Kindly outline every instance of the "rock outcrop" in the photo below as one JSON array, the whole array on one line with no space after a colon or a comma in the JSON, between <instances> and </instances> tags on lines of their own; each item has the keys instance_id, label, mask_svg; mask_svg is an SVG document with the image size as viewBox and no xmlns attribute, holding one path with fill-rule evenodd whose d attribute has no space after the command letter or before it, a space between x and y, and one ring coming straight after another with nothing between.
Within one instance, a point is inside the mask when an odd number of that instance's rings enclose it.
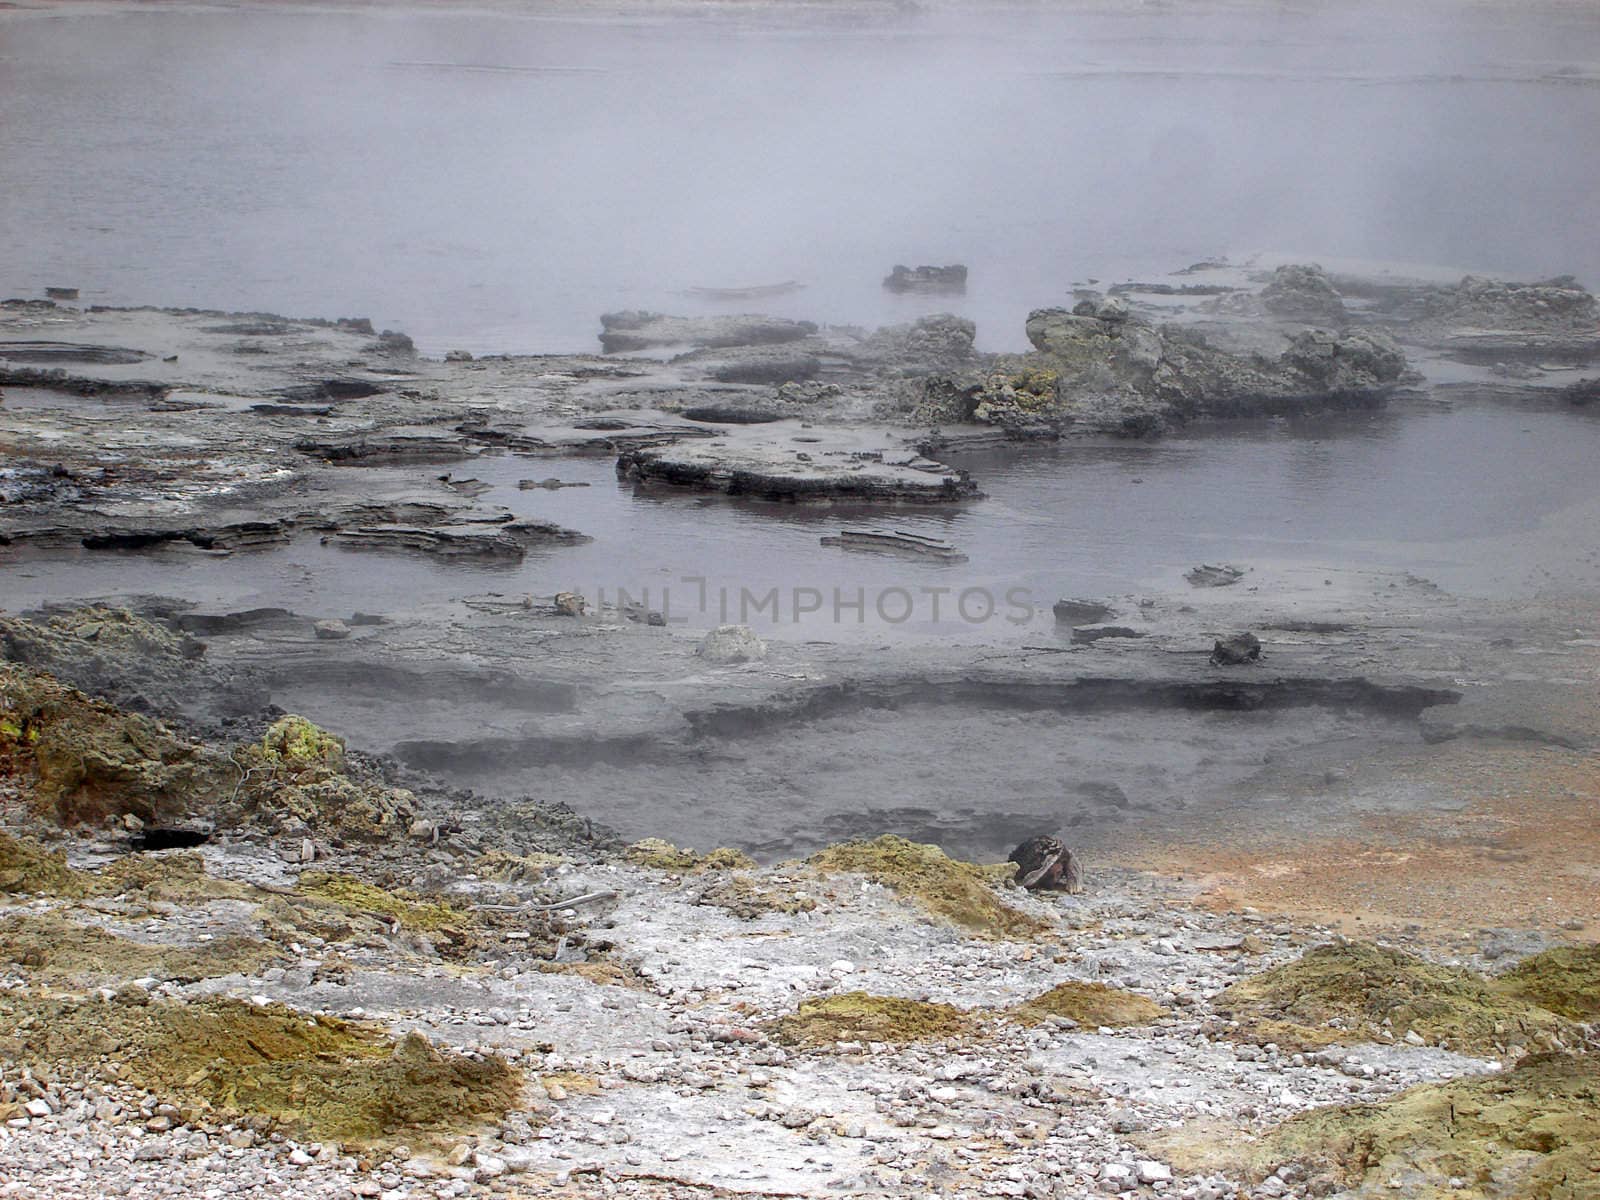
<instances>
[{"instance_id":1,"label":"rock outcrop","mask_svg":"<svg viewBox=\"0 0 1600 1200\"><path fill-rule=\"evenodd\" d=\"M1600 321L1600 303L1570 275L1529 283L1509 282L1468 275L1452 288L1435 290L1423 299L1423 323L1443 327L1506 331L1594 333Z\"/></svg>"},{"instance_id":2,"label":"rock outcrop","mask_svg":"<svg viewBox=\"0 0 1600 1200\"><path fill-rule=\"evenodd\" d=\"M623 453L616 462L619 475L645 483L664 483L738 495L791 500L821 500L947 502L978 498L981 494L966 472L947 467L908 449L885 449L883 443L857 433L810 431L797 439L794 425L782 423L737 428L715 439L641 448Z\"/></svg>"},{"instance_id":3,"label":"rock outcrop","mask_svg":"<svg viewBox=\"0 0 1600 1200\"><path fill-rule=\"evenodd\" d=\"M1011 374L1027 383L1002 382L998 391L993 376L977 395L971 418L1001 424L1021 419L1123 434L1147 434L1200 417L1260 417L1378 406L1397 385L1407 366L1404 355L1388 335L1368 329L1340 335L1314 329L1297 335L1280 358L1235 354L1216 347L1195 331L1174 325L1156 326L1131 316L1120 299L1083 301L1073 310L1043 308L1030 314L1026 333L1039 354L1018 360ZM1054 397L1040 383L1044 372L1054 373Z\"/></svg>"},{"instance_id":4,"label":"rock outcrop","mask_svg":"<svg viewBox=\"0 0 1600 1200\"><path fill-rule=\"evenodd\" d=\"M887 290L900 293L908 292L941 294L964 293L967 284L968 268L960 263L944 266L934 266L924 265L912 268L897 264L883 281L883 287Z\"/></svg>"},{"instance_id":5,"label":"rock outcrop","mask_svg":"<svg viewBox=\"0 0 1600 1200\"><path fill-rule=\"evenodd\" d=\"M971 362L975 356L974 345L977 326L970 320L946 312L922 317L908 324L879 328L845 353L845 357L859 365L883 368L895 368L918 372L956 367Z\"/></svg>"},{"instance_id":6,"label":"rock outcrop","mask_svg":"<svg viewBox=\"0 0 1600 1200\"><path fill-rule=\"evenodd\" d=\"M711 663L730 664L764 660L767 653L766 643L748 626L731 624L717 627L704 636L697 650L698 655Z\"/></svg>"}]
</instances>

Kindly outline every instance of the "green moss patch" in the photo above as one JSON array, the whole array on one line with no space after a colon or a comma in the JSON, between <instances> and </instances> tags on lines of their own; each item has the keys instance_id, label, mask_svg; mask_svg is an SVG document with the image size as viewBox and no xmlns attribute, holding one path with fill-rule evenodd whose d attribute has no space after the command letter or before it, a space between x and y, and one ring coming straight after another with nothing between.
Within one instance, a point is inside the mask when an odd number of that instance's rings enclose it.
<instances>
[{"instance_id":1,"label":"green moss patch","mask_svg":"<svg viewBox=\"0 0 1600 1200\"><path fill-rule=\"evenodd\" d=\"M1600 945L1557 947L1529 957L1494 981L1495 988L1504 994L1578 1021L1593 1021L1600 1017Z\"/></svg>"},{"instance_id":2,"label":"green moss patch","mask_svg":"<svg viewBox=\"0 0 1600 1200\"><path fill-rule=\"evenodd\" d=\"M974 1032L980 1025L971 1014L952 1006L857 991L803 1002L796 1011L769 1024L768 1029L777 1040L794 1045L827 1045L841 1041L904 1043L953 1037Z\"/></svg>"},{"instance_id":3,"label":"green moss patch","mask_svg":"<svg viewBox=\"0 0 1600 1200\"><path fill-rule=\"evenodd\" d=\"M435 931L461 928L473 923L474 915L444 904L425 900L400 890L389 891L348 875L329 872L306 872L300 877L298 888L304 895L354 912L385 917L397 922L404 928L416 931Z\"/></svg>"},{"instance_id":4,"label":"green moss patch","mask_svg":"<svg viewBox=\"0 0 1600 1200\"><path fill-rule=\"evenodd\" d=\"M47 676L10 664L0 664L0 756L8 772L26 777L32 806L39 814L65 824L94 823L131 813L148 822L182 818L197 795L214 793L232 773L225 759L196 743L178 737L160 723L91 698Z\"/></svg>"},{"instance_id":5,"label":"green moss patch","mask_svg":"<svg viewBox=\"0 0 1600 1200\"><path fill-rule=\"evenodd\" d=\"M757 865L749 856L738 850L725 847L715 849L700 855L691 848L679 848L661 839L651 838L632 843L624 852L624 859L635 865L680 873L717 870L752 869Z\"/></svg>"},{"instance_id":6,"label":"green moss patch","mask_svg":"<svg viewBox=\"0 0 1600 1200\"><path fill-rule=\"evenodd\" d=\"M279 951L265 942L243 937L222 937L202 945L182 947L137 942L50 912L25 914L0 921L0 961L13 962L27 969L35 979L99 984L152 976L184 983L236 973L254 974L282 957Z\"/></svg>"},{"instance_id":7,"label":"green moss patch","mask_svg":"<svg viewBox=\"0 0 1600 1200\"><path fill-rule=\"evenodd\" d=\"M1052 1017L1065 1017L1086 1026L1115 1028L1147 1024L1167 1015L1167 1010L1145 997L1100 983L1068 981L1010 1010L1012 1018L1027 1024L1035 1024Z\"/></svg>"},{"instance_id":8,"label":"green moss patch","mask_svg":"<svg viewBox=\"0 0 1600 1200\"><path fill-rule=\"evenodd\" d=\"M936 845L916 843L890 834L870 841L851 841L827 848L808 861L823 872L855 872L892 889L903 898L964 929L986 937L1028 937L1043 931L1047 925L1010 907L999 898L982 868L949 857Z\"/></svg>"},{"instance_id":9,"label":"green moss patch","mask_svg":"<svg viewBox=\"0 0 1600 1200\"><path fill-rule=\"evenodd\" d=\"M1285 1122L1254 1143L1186 1129L1149 1139L1149 1145L1185 1171L1234 1170L1259 1180L1288 1161L1303 1164L1308 1174L1356 1197L1398 1196L1466 1200L1579 1200L1600 1195L1600 1063L1588 1056L1549 1054L1528 1057L1512 1071L1417 1087L1383 1103L1317 1109Z\"/></svg>"},{"instance_id":10,"label":"green moss patch","mask_svg":"<svg viewBox=\"0 0 1600 1200\"><path fill-rule=\"evenodd\" d=\"M101 889L114 894L134 894L148 899L181 902L198 902L216 899L249 899L256 895L256 890L247 885L221 879L209 874L200 855L187 852L169 852L157 854L131 854L112 862L93 874Z\"/></svg>"},{"instance_id":11,"label":"green moss patch","mask_svg":"<svg viewBox=\"0 0 1600 1200\"><path fill-rule=\"evenodd\" d=\"M1524 1000L1498 991L1491 982L1473 972L1437 965L1397 950L1352 942L1315 947L1299 959L1235 983L1216 998L1212 1006L1219 1015L1241 1022L1240 1035L1302 1049L1337 1043L1379 1039L1386 1033L1398 1038L1413 1030L1428 1041L1468 1053L1499 1053L1511 1048L1549 1046L1574 1032L1565 1020Z\"/></svg>"},{"instance_id":12,"label":"green moss patch","mask_svg":"<svg viewBox=\"0 0 1600 1200\"><path fill-rule=\"evenodd\" d=\"M440 1054L418 1034L393 1042L373 1030L335 1019L307 1016L279 1006L258 1007L228 1000L137 1005L89 1003L11 993L0 997L0 1050L11 1059L37 1067L120 1065L119 1077L185 1108L228 1116L264 1116L301 1137L360 1144L462 1129L503 1113L519 1103L522 1076L500 1058Z\"/></svg>"},{"instance_id":13,"label":"green moss patch","mask_svg":"<svg viewBox=\"0 0 1600 1200\"><path fill-rule=\"evenodd\" d=\"M30 839L13 837L0 832L0 892L22 894L38 894L65 897L83 896L90 890L90 885L84 874L68 866L64 854L47 850Z\"/></svg>"}]
</instances>

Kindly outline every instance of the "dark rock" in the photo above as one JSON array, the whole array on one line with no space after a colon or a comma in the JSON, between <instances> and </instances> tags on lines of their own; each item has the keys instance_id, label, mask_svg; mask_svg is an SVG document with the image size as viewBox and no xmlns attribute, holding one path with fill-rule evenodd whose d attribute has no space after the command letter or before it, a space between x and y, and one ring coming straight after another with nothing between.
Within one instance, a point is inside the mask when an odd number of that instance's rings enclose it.
<instances>
[{"instance_id":1,"label":"dark rock","mask_svg":"<svg viewBox=\"0 0 1600 1200\"><path fill-rule=\"evenodd\" d=\"M683 410L682 416L690 420L712 423L739 424L762 424L783 420L786 414L778 410L756 404L727 401L700 405Z\"/></svg>"},{"instance_id":2,"label":"dark rock","mask_svg":"<svg viewBox=\"0 0 1600 1200\"><path fill-rule=\"evenodd\" d=\"M75 287L67 287L55 286L45 288L45 296L52 300L62 300L75 301L79 299L79 289Z\"/></svg>"},{"instance_id":3,"label":"dark rock","mask_svg":"<svg viewBox=\"0 0 1600 1200\"><path fill-rule=\"evenodd\" d=\"M349 377L325 379L319 382L302 385L286 389L280 395L281 400L291 403L359 399L381 394L388 390L385 384L375 381Z\"/></svg>"},{"instance_id":4,"label":"dark rock","mask_svg":"<svg viewBox=\"0 0 1600 1200\"><path fill-rule=\"evenodd\" d=\"M1561 390L1561 396L1569 403L1576 406L1585 406L1600 402L1600 377L1579 380Z\"/></svg>"},{"instance_id":5,"label":"dark rock","mask_svg":"<svg viewBox=\"0 0 1600 1200\"><path fill-rule=\"evenodd\" d=\"M571 544L590 540L586 535L546 522L527 520L468 523L434 527L422 527L397 524L375 525L340 531L333 539L335 545L345 549L414 552L447 559L474 558L520 561L531 547L553 543Z\"/></svg>"},{"instance_id":6,"label":"dark rock","mask_svg":"<svg viewBox=\"0 0 1600 1200\"><path fill-rule=\"evenodd\" d=\"M813 380L822 370L821 360L813 355L768 355L723 363L713 368L711 374L713 379L726 383L767 384L776 385Z\"/></svg>"},{"instance_id":7,"label":"dark rock","mask_svg":"<svg viewBox=\"0 0 1600 1200\"><path fill-rule=\"evenodd\" d=\"M282 520L259 520L234 522L204 527L120 527L104 528L81 536L81 543L85 549L106 550L142 549L164 544L182 542L203 550L229 552L279 545L289 540L292 532L292 523Z\"/></svg>"},{"instance_id":8,"label":"dark rock","mask_svg":"<svg viewBox=\"0 0 1600 1200\"><path fill-rule=\"evenodd\" d=\"M883 281L883 288L898 293L952 294L965 292L968 278L968 268L960 263L944 266L919 266L914 269L897 264Z\"/></svg>"},{"instance_id":9,"label":"dark rock","mask_svg":"<svg viewBox=\"0 0 1600 1200\"><path fill-rule=\"evenodd\" d=\"M1075 894L1083 890L1081 864L1059 838L1045 835L1028 838L1008 855L1008 861L1018 864L1013 880L1017 885L1030 890L1062 890Z\"/></svg>"},{"instance_id":10,"label":"dark rock","mask_svg":"<svg viewBox=\"0 0 1600 1200\"><path fill-rule=\"evenodd\" d=\"M185 633L201 636L235 635L261 626L294 620L294 614L287 609L272 606L220 614L182 613L167 618L167 624Z\"/></svg>"},{"instance_id":11,"label":"dark rock","mask_svg":"<svg viewBox=\"0 0 1600 1200\"><path fill-rule=\"evenodd\" d=\"M1100 625L1098 626L1079 626L1072 629L1071 639L1074 644L1090 644L1097 641L1111 638L1128 639L1137 639L1147 636L1144 632L1126 626Z\"/></svg>"},{"instance_id":12,"label":"dark rock","mask_svg":"<svg viewBox=\"0 0 1600 1200\"><path fill-rule=\"evenodd\" d=\"M897 530L843 530L838 536L821 536L819 544L843 548L954 562L967 562L969 557L948 541Z\"/></svg>"},{"instance_id":13,"label":"dark rock","mask_svg":"<svg viewBox=\"0 0 1600 1200\"><path fill-rule=\"evenodd\" d=\"M1245 570L1229 565L1220 565L1202 564L1185 573L1185 579L1194 587L1216 587L1229 586L1238 582L1245 574Z\"/></svg>"},{"instance_id":14,"label":"dark rock","mask_svg":"<svg viewBox=\"0 0 1600 1200\"><path fill-rule=\"evenodd\" d=\"M1226 666L1234 666L1259 661L1262 651L1261 643L1255 635L1247 632L1243 632L1227 638L1217 640L1209 660L1213 665Z\"/></svg>"},{"instance_id":15,"label":"dark rock","mask_svg":"<svg viewBox=\"0 0 1600 1200\"><path fill-rule=\"evenodd\" d=\"M86 363L108 365L125 365L141 362L151 356L141 351L118 347L47 341L0 341L0 358L26 363Z\"/></svg>"},{"instance_id":16,"label":"dark rock","mask_svg":"<svg viewBox=\"0 0 1600 1200\"><path fill-rule=\"evenodd\" d=\"M1074 625L1085 625L1098 624L1113 615L1114 610L1109 606L1099 602L1077 599L1060 599L1052 607L1056 621L1061 624Z\"/></svg>"},{"instance_id":17,"label":"dark rock","mask_svg":"<svg viewBox=\"0 0 1600 1200\"><path fill-rule=\"evenodd\" d=\"M130 849L145 852L191 848L208 843L215 831L207 825L183 826L150 825L141 829L129 837Z\"/></svg>"},{"instance_id":18,"label":"dark rock","mask_svg":"<svg viewBox=\"0 0 1600 1200\"><path fill-rule=\"evenodd\" d=\"M415 357L416 351L413 339L402 332L385 329L379 334L374 349L377 353L393 357Z\"/></svg>"}]
</instances>

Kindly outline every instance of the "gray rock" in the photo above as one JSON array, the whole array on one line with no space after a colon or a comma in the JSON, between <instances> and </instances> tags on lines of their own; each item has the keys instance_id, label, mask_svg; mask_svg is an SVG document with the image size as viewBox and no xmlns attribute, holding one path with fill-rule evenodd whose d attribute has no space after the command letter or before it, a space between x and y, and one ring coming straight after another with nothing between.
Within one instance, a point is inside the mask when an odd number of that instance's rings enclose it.
<instances>
[{"instance_id":1,"label":"gray rock","mask_svg":"<svg viewBox=\"0 0 1600 1200\"><path fill-rule=\"evenodd\" d=\"M748 625L723 625L705 635L696 652L702 657L713 663L726 664L763 660L767 654L766 644Z\"/></svg>"},{"instance_id":2,"label":"gray rock","mask_svg":"<svg viewBox=\"0 0 1600 1200\"><path fill-rule=\"evenodd\" d=\"M1261 658L1262 648L1259 640L1253 633L1243 632L1216 641L1209 660L1213 665L1226 666L1235 666L1257 661Z\"/></svg>"}]
</instances>

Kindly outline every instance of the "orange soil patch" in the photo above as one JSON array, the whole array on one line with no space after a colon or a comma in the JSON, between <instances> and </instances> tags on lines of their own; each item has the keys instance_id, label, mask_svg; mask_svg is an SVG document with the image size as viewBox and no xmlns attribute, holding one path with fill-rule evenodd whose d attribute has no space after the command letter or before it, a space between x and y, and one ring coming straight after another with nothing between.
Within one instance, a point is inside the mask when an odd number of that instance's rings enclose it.
<instances>
[{"instance_id":1,"label":"orange soil patch","mask_svg":"<svg viewBox=\"0 0 1600 1200\"><path fill-rule=\"evenodd\" d=\"M1451 933L1482 927L1531 924L1548 929L1576 920L1588 923L1575 938L1600 941L1600 755L1517 745L1459 742L1427 751L1396 768L1396 783L1425 786L1436 795L1455 795L1467 803L1457 811L1376 812L1363 816L1341 836L1318 839L1255 830L1249 840L1206 840L1182 846L1149 846L1138 857L1140 866L1199 880L1201 905L1220 910L1249 907L1316 920L1352 932L1406 924Z\"/></svg>"}]
</instances>

